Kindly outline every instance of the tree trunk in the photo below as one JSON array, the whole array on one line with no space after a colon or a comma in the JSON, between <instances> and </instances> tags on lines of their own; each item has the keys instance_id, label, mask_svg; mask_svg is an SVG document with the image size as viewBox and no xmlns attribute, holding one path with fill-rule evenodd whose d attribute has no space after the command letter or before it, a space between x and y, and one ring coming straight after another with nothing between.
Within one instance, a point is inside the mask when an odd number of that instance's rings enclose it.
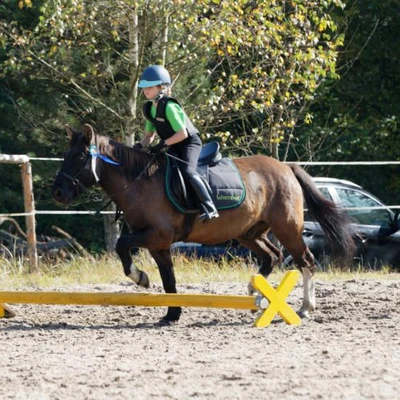
<instances>
[{"instance_id":1,"label":"tree trunk","mask_svg":"<svg viewBox=\"0 0 400 400\"><path fill-rule=\"evenodd\" d=\"M126 134L125 141L126 145L131 146L135 143L136 139L135 131L136 121L136 114L138 95L138 90L137 86L139 73L139 48L138 25L138 15L135 9L128 18L129 27L129 47L130 69L130 88L127 101L128 105L128 110L125 123L125 130ZM105 243L107 253L108 252L113 252L120 234L120 222L114 222L115 218L114 214L104 214L104 221ZM112 202L106 211L116 211L116 205Z\"/></svg>"},{"instance_id":2,"label":"tree trunk","mask_svg":"<svg viewBox=\"0 0 400 400\"><path fill-rule=\"evenodd\" d=\"M131 147L135 142L135 136L136 114L138 95L138 86L137 88L139 72L139 48L138 25L138 15L136 11L133 10L129 18L129 47L130 69L130 89L127 100L128 104L128 113L126 121L126 133L127 131L126 144Z\"/></svg>"},{"instance_id":3,"label":"tree trunk","mask_svg":"<svg viewBox=\"0 0 400 400\"><path fill-rule=\"evenodd\" d=\"M161 55L162 65L166 66L167 50L168 44L169 24L169 19L168 15L165 11L164 13L165 15L163 19L163 23L161 35Z\"/></svg>"},{"instance_id":4,"label":"tree trunk","mask_svg":"<svg viewBox=\"0 0 400 400\"><path fill-rule=\"evenodd\" d=\"M279 160L279 144L276 142L275 142L271 144L271 156L276 159Z\"/></svg>"}]
</instances>

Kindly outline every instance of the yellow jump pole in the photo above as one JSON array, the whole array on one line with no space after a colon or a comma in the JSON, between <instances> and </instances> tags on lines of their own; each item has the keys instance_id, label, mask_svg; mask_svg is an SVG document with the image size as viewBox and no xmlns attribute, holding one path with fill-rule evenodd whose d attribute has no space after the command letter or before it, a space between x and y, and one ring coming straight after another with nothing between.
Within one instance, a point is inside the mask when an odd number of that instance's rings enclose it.
<instances>
[{"instance_id":1,"label":"yellow jump pole","mask_svg":"<svg viewBox=\"0 0 400 400\"><path fill-rule=\"evenodd\" d=\"M43 304L52 305L82 305L147 306L191 307L214 308L236 309L263 310L255 322L255 327L264 327L269 325L278 313L285 322L291 325L299 325L302 321L292 308L286 303L286 299L298 280L299 271L288 271L277 288L272 287L262 275L253 275L252 280L253 287L260 292L260 296L253 296L197 294L161 294L139 293L104 293L72 292L32 292L0 291L0 317L10 317L16 314L3 303Z\"/></svg>"},{"instance_id":2,"label":"yellow jump pole","mask_svg":"<svg viewBox=\"0 0 400 400\"><path fill-rule=\"evenodd\" d=\"M244 309L256 310L260 308L256 305L256 298L252 296L213 295L181 294L160 294L138 293L108 293L66 292L12 292L0 291L0 302L30 304L69 305L103 305L126 306L148 306L152 307L156 306L187 307L220 308Z\"/></svg>"}]
</instances>

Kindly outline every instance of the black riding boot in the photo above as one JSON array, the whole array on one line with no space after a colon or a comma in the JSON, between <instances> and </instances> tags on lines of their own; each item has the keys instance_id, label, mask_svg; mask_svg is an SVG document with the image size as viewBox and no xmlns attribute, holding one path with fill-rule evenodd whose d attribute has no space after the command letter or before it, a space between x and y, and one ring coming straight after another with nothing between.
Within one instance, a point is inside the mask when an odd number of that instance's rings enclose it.
<instances>
[{"instance_id":1,"label":"black riding boot","mask_svg":"<svg viewBox=\"0 0 400 400\"><path fill-rule=\"evenodd\" d=\"M204 221L207 221L214 218L218 218L219 216L218 212L214 204L210 194L206 186L206 182L204 182L202 178L198 175L193 175L189 181L197 196L201 204L202 210L203 208L203 213L200 214L199 218Z\"/></svg>"}]
</instances>

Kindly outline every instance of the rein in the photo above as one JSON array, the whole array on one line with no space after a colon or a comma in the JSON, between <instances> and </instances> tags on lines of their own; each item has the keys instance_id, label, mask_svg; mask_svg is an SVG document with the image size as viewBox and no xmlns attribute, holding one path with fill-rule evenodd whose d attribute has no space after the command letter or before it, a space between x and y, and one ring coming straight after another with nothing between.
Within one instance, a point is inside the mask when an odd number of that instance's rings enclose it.
<instances>
[{"instance_id":1,"label":"rein","mask_svg":"<svg viewBox=\"0 0 400 400\"><path fill-rule=\"evenodd\" d=\"M190 165L190 163L182 159L171 154L167 152L164 152L165 155L182 163L184 163L188 165Z\"/></svg>"}]
</instances>

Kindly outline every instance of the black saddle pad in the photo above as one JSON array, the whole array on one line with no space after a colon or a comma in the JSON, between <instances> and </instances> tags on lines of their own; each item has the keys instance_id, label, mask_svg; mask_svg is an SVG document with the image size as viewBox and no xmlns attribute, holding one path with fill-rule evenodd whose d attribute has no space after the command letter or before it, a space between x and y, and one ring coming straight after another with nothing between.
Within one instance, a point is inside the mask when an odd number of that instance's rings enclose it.
<instances>
[{"instance_id":1,"label":"black saddle pad","mask_svg":"<svg viewBox=\"0 0 400 400\"><path fill-rule=\"evenodd\" d=\"M246 194L246 190L239 172L236 166L230 158L222 158L218 163L211 165L202 165L197 167L198 173L207 180L212 190L212 198L217 209L220 210L229 209L237 207L244 201ZM172 204L180 211L186 213L194 213L199 212L199 204L197 198L189 184L186 185L179 170L178 165L180 163L166 155L167 159L166 186L167 195Z\"/></svg>"}]
</instances>

